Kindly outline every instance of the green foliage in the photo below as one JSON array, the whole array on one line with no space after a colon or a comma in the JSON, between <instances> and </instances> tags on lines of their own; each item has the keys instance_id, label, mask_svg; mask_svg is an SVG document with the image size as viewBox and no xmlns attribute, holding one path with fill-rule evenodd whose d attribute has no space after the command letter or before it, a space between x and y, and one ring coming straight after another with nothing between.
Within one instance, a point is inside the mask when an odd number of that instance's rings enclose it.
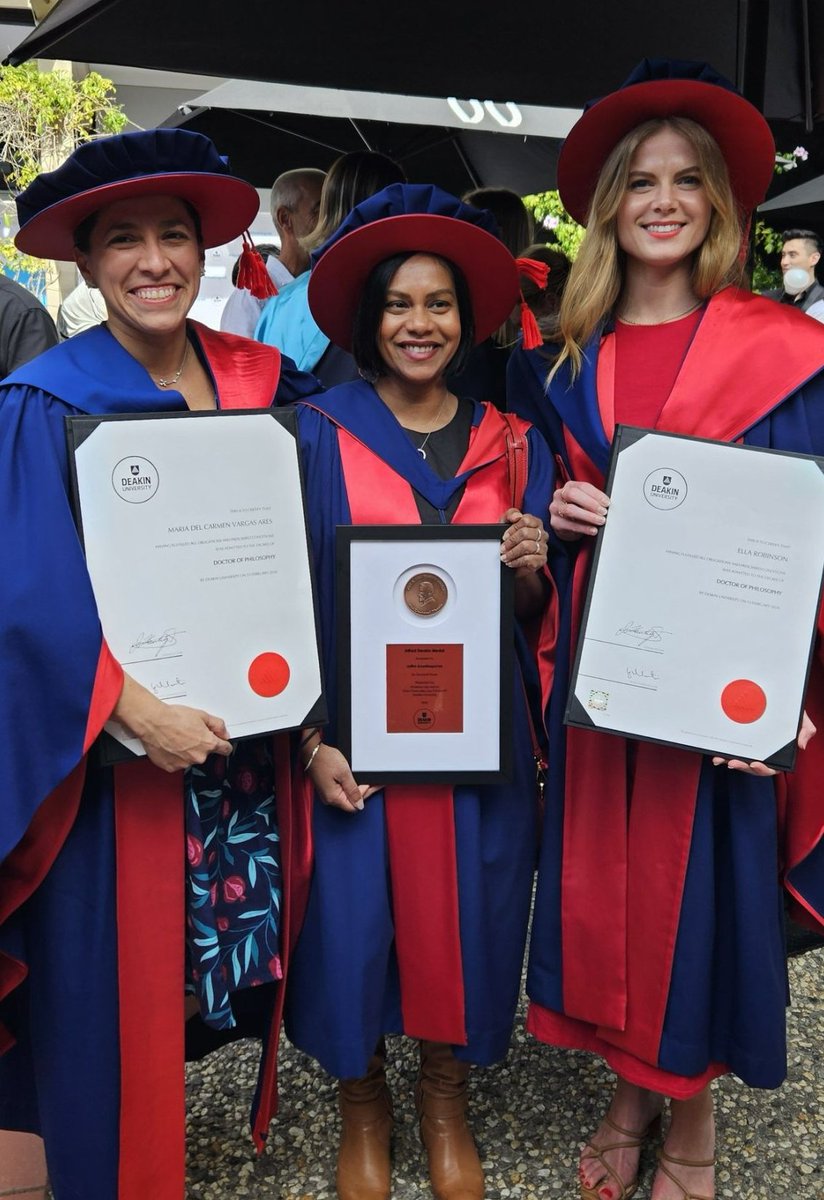
<instances>
[{"instance_id":1,"label":"green foliage","mask_svg":"<svg viewBox=\"0 0 824 1200\"><path fill-rule=\"evenodd\" d=\"M782 287L782 273L776 263L775 255L780 254L782 246L782 234L758 218L754 223L753 235L752 274L752 286L755 291L762 292L769 289L776 289Z\"/></svg>"},{"instance_id":2,"label":"green foliage","mask_svg":"<svg viewBox=\"0 0 824 1200\"><path fill-rule=\"evenodd\" d=\"M755 291L762 292L769 289L776 289L782 287L782 275L777 259L782 249L782 234L761 219L755 219L753 229L752 275L752 286ZM806 162L809 156L805 148L800 146L789 152L777 152L774 169L776 175L783 175L796 168L799 162Z\"/></svg>"},{"instance_id":3,"label":"green foliage","mask_svg":"<svg viewBox=\"0 0 824 1200\"><path fill-rule=\"evenodd\" d=\"M18 67L0 67L0 157L6 169L6 186L16 192L27 186L41 171L55 169L80 143L100 134L121 132L127 121L125 113L115 101L113 83L93 71L80 81L61 70L41 71L36 63L30 62ZM35 276L34 283L42 282L46 268L42 261L18 253L9 237L14 202L7 198L0 203L0 270L15 277L24 272Z\"/></svg>"},{"instance_id":4,"label":"green foliage","mask_svg":"<svg viewBox=\"0 0 824 1200\"><path fill-rule=\"evenodd\" d=\"M557 190L552 190L522 197L523 202L540 228L546 231L547 244L557 246L571 261L575 259L585 232L584 228L578 224L567 214L562 205Z\"/></svg>"}]
</instances>

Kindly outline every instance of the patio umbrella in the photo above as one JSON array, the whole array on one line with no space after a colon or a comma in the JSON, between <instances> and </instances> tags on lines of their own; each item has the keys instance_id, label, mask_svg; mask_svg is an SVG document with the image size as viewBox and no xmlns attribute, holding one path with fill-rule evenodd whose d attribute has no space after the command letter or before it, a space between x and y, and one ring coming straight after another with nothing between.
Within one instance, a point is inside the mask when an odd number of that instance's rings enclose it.
<instances>
[{"instance_id":1,"label":"patio umbrella","mask_svg":"<svg viewBox=\"0 0 824 1200\"><path fill-rule=\"evenodd\" d=\"M442 99L231 80L191 101L165 122L205 133L230 157L233 169L257 186L266 188L279 171L297 165L327 169L339 154L358 149L378 150L400 162L411 182L435 182L458 194L474 186L508 186L522 194L548 188L554 184L555 163L561 142L580 110L458 101L456 97Z\"/></svg>"},{"instance_id":2,"label":"patio umbrella","mask_svg":"<svg viewBox=\"0 0 824 1200\"><path fill-rule=\"evenodd\" d=\"M644 55L705 59L738 83L757 104L763 97L769 27L773 10L794 8L794 0L693 0L688 4L651 4L646 0L586 0L581 4L548 0L543 4L481 4L474 0L420 0L406 11L388 7L383 0L359 0L359 4L287 5L268 0L247 0L233 8L218 0L59 0L40 26L10 55L12 64L37 56L100 64L119 64L326 87L543 105L575 107L615 86Z\"/></svg>"}]
</instances>

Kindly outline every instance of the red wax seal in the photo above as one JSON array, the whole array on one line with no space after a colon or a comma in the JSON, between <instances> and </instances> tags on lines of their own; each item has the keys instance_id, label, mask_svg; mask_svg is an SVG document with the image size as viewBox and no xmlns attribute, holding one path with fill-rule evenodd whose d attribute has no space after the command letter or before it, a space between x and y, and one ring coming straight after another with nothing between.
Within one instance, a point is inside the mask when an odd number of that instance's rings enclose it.
<instances>
[{"instance_id":1,"label":"red wax seal","mask_svg":"<svg viewBox=\"0 0 824 1200\"><path fill-rule=\"evenodd\" d=\"M767 705L767 697L762 688L752 680L741 679L730 682L721 693L721 707L726 716L737 723L745 724L757 721L765 712Z\"/></svg>"},{"instance_id":2,"label":"red wax seal","mask_svg":"<svg viewBox=\"0 0 824 1200\"><path fill-rule=\"evenodd\" d=\"M276 652L265 652L255 657L248 669L248 679L251 689L257 694L263 697L273 697L281 693L286 687L290 678L290 670L289 665L285 658Z\"/></svg>"}]
</instances>

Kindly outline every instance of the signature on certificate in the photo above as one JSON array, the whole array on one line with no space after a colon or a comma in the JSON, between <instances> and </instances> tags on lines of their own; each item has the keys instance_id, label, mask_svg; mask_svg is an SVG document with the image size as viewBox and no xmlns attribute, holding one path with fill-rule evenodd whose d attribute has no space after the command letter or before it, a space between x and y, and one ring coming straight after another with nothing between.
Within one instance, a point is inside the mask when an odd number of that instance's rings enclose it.
<instances>
[{"instance_id":1,"label":"signature on certificate","mask_svg":"<svg viewBox=\"0 0 824 1200\"><path fill-rule=\"evenodd\" d=\"M162 692L175 689L186 686L186 681L179 678L179 675L175 677L161 680L154 682L150 685L152 690L156 695Z\"/></svg>"},{"instance_id":2,"label":"signature on certificate","mask_svg":"<svg viewBox=\"0 0 824 1200\"><path fill-rule=\"evenodd\" d=\"M627 677L630 682L640 680L657 682L660 681L660 677L656 671L638 667L627 667L626 670Z\"/></svg>"},{"instance_id":3,"label":"signature on certificate","mask_svg":"<svg viewBox=\"0 0 824 1200\"><path fill-rule=\"evenodd\" d=\"M177 639L187 631L169 628L159 633L151 633L141 632L131 644L128 651L130 655L140 651L159 657L161 653L178 644Z\"/></svg>"},{"instance_id":4,"label":"signature on certificate","mask_svg":"<svg viewBox=\"0 0 824 1200\"><path fill-rule=\"evenodd\" d=\"M658 625L650 625L630 620L616 630L615 637L622 637L632 644L639 648L659 647L667 636L671 636L671 632Z\"/></svg>"}]
</instances>

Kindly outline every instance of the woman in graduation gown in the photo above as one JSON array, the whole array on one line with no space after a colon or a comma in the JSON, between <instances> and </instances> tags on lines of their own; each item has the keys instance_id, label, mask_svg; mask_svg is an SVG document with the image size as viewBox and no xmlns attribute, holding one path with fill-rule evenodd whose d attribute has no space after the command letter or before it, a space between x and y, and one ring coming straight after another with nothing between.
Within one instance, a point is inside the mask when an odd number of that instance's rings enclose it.
<instances>
[{"instance_id":1,"label":"woman in graduation gown","mask_svg":"<svg viewBox=\"0 0 824 1200\"><path fill-rule=\"evenodd\" d=\"M184 1195L184 989L206 1041L271 1030L289 943L281 912L287 910L290 851L288 753L276 759L272 738L249 739L232 751L221 715L161 702L123 671L106 646L70 505L65 423L68 416L265 407L310 394L316 387L271 348L213 331L185 319L199 289L205 249L239 236L258 210L255 189L231 175L209 139L186 131L160 129L102 139L79 148L60 168L35 180L18 198L21 250L44 258L76 260L86 280L104 294L109 320L20 368L0 387L0 500L7 566L0 582L3 660L0 706L8 740L0 837L0 1127L43 1133L55 1200L181 1200ZM90 749L111 716L142 739L148 758L105 769ZM260 1145L272 1113L275 1037L267 1038L252 1129ZM266 912L245 969L234 970L232 951L250 931L241 914L257 909ZM232 856L231 843L242 828L245 854Z\"/></svg>"},{"instance_id":2,"label":"woman in graduation gown","mask_svg":"<svg viewBox=\"0 0 824 1200\"><path fill-rule=\"evenodd\" d=\"M289 1038L340 1080L342 1132L336 1179L340 1200L377 1200L389 1196L392 1108L384 1073L384 1035L405 1033L422 1041L417 1103L433 1189L439 1200L472 1200L483 1195L482 1167L464 1117L469 1063L491 1064L507 1052L518 991L536 848L536 807L533 753L521 671L516 669L514 691L514 776L504 784L445 786L434 771L423 783L381 788L381 779L356 779L336 744L337 728L306 732L300 754L314 791L314 868L305 921L292 962L286 1019ZM515 417L513 426L489 404L454 397L444 374L502 322L519 298L515 261L496 236L492 219L434 187L395 185L357 206L316 258L308 289L315 320L334 343L353 353L363 376L298 406L319 591L326 679L334 712L337 687L335 580L335 529L338 525L506 522L500 556L515 575L516 614L533 623L535 658L519 628L506 654L517 654L530 679L548 686L554 605L545 566L547 536L543 525L554 474L543 440ZM511 437L525 444L529 464L519 483L506 446ZM421 736L420 764L426 766L427 738Z\"/></svg>"},{"instance_id":3,"label":"woman in graduation gown","mask_svg":"<svg viewBox=\"0 0 824 1200\"><path fill-rule=\"evenodd\" d=\"M777 777L767 767L561 726L565 688L559 687L550 718L550 783L528 976L530 1030L543 1041L600 1053L617 1073L618 1084L605 1118L581 1153L581 1196L623 1200L636 1192L640 1144L671 1097L671 1120L651 1193L653 1200L681 1200L713 1196L714 1130L710 1080L731 1071L752 1087L778 1087L786 1073L784 1009L787 995L779 874L810 923L824 915L820 738L809 743L793 776ZM559 187L565 206L588 230L560 306L562 345L547 389L514 388L510 403L544 432L566 473L550 506L559 579L565 578L557 676L568 670L592 556L593 536L609 517L604 477L615 422L757 446L819 454L824 453L824 338L819 324L740 288L749 215L766 192L775 158L772 136L761 115L705 64L644 62L622 89L588 107L565 143L559 164ZM822 722L820 646L806 705L815 724ZM798 744L807 744L812 729L805 719Z\"/></svg>"}]
</instances>

